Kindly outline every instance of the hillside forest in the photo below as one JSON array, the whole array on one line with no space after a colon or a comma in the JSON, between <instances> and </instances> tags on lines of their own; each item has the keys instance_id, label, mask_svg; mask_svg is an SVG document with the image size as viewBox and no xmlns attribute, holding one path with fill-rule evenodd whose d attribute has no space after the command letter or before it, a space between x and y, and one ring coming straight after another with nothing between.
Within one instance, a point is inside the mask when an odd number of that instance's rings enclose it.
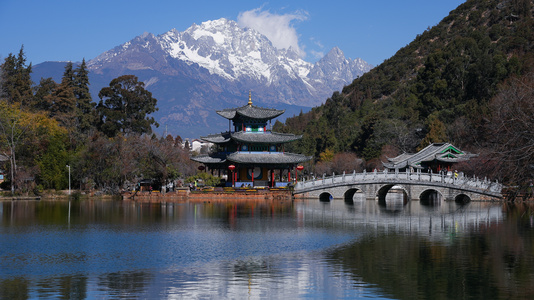
<instances>
[{"instance_id":1,"label":"hillside forest","mask_svg":"<svg viewBox=\"0 0 534 300\"><path fill-rule=\"evenodd\" d=\"M292 145L291 151L312 155L316 158L316 173L341 172L347 157L360 159L362 168L372 169L381 167L381 162L403 153L414 153L430 143L449 142L465 150L479 155L469 163L459 166L464 173L498 180L512 186L531 190L534 176L534 39L533 4L531 0L468 0L453 11L437 25L429 28L387 60L327 99L325 104L286 120L285 125L279 122L273 127L276 131L302 134L303 138Z\"/></svg>"},{"instance_id":2,"label":"hillside forest","mask_svg":"<svg viewBox=\"0 0 534 300\"><path fill-rule=\"evenodd\" d=\"M0 169L4 170L2 189L9 190L13 194L39 194L46 190L60 190L69 188L69 171L73 189L104 192L113 194L141 179L148 178L161 183L195 174L197 168L189 159L188 145L182 146L181 136L157 137L152 131L152 126L159 126L150 115L157 110L157 101L134 75L124 75L112 80L108 86L100 90L98 103L93 102L89 89L88 71L84 59L78 67L74 68L72 63L67 64L60 84L49 78L43 78L35 85L30 78L32 66L27 64L23 46L17 56L10 53L0 67Z\"/></svg>"}]
</instances>

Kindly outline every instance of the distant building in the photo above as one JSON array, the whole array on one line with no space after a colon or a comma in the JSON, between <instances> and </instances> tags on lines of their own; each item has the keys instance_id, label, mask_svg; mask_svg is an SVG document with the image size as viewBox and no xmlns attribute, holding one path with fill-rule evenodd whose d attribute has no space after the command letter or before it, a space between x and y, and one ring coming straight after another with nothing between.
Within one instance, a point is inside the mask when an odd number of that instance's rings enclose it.
<instances>
[{"instance_id":1,"label":"distant building","mask_svg":"<svg viewBox=\"0 0 534 300\"><path fill-rule=\"evenodd\" d=\"M182 143L182 147L185 147L187 141L191 152L196 152L201 154L204 152L203 149L209 150L209 148L214 145L213 144L202 140L200 139L195 139L191 140L187 139Z\"/></svg>"},{"instance_id":2,"label":"distant building","mask_svg":"<svg viewBox=\"0 0 534 300\"><path fill-rule=\"evenodd\" d=\"M437 173L443 170L448 171L454 171L454 165L460 162L466 161L473 157L477 156L477 154L473 154L463 151L449 143L433 143L418 152L414 154L404 153L394 158L388 158L388 162L383 162L384 167L392 171L405 171L408 169L430 171Z\"/></svg>"}]
</instances>

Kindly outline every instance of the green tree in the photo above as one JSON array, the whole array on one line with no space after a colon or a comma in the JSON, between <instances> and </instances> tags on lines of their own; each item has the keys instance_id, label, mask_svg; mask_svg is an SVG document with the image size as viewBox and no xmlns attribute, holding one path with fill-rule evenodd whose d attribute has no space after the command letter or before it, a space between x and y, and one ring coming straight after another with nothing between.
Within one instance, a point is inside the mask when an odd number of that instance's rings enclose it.
<instances>
[{"instance_id":1,"label":"green tree","mask_svg":"<svg viewBox=\"0 0 534 300\"><path fill-rule=\"evenodd\" d=\"M82 134L86 134L92 127L94 123L95 119L94 108L95 104L92 100L89 90L89 78L88 76L89 72L86 65L85 59L83 59L81 65L75 69L74 84L74 93L76 100L76 109L77 127L78 131Z\"/></svg>"},{"instance_id":2,"label":"green tree","mask_svg":"<svg viewBox=\"0 0 534 300\"><path fill-rule=\"evenodd\" d=\"M76 112L76 102L74 80L74 73L72 67L72 63L68 62L65 69L62 81L57 87L53 96L50 112L50 116L58 120L60 124L71 132L75 130Z\"/></svg>"},{"instance_id":3,"label":"green tree","mask_svg":"<svg viewBox=\"0 0 534 300\"><path fill-rule=\"evenodd\" d=\"M36 154L34 159L35 165L39 167L39 173L37 177L38 181L44 188L60 190L66 187L68 183L68 179L65 173L65 167L69 162L69 157L70 155L67 148L68 137L64 128L63 131L58 129L58 125L50 124L51 125L41 124L40 127L49 126L53 126L57 127L47 128L46 136L41 136L40 141L36 146L42 149L32 153Z\"/></svg>"},{"instance_id":4,"label":"green tree","mask_svg":"<svg viewBox=\"0 0 534 300\"><path fill-rule=\"evenodd\" d=\"M0 93L0 97L10 104L16 104L22 107L27 107L30 103L33 96L32 87L33 83L31 79L32 65L26 66L26 58L22 46L17 57L11 53L6 57L4 62L1 66L0 79L1 86Z\"/></svg>"},{"instance_id":5,"label":"green tree","mask_svg":"<svg viewBox=\"0 0 534 300\"><path fill-rule=\"evenodd\" d=\"M126 135L133 133L152 133L151 125L160 126L153 118L147 116L156 111L157 99L153 98L151 92L145 90L143 82L139 82L137 77L133 75L124 75L112 80L108 87L103 88L99 93L100 102L97 107L97 112L99 120L99 129L110 137L116 136L120 132Z\"/></svg>"},{"instance_id":6,"label":"green tree","mask_svg":"<svg viewBox=\"0 0 534 300\"><path fill-rule=\"evenodd\" d=\"M41 78L39 85L35 87L35 91L33 103L32 110L37 111L45 111L47 112L51 110L53 102L53 98L55 93L58 86L51 77L49 78Z\"/></svg>"},{"instance_id":7,"label":"green tree","mask_svg":"<svg viewBox=\"0 0 534 300\"><path fill-rule=\"evenodd\" d=\"M446 132L446 126L441 122L437 116L433 114L427 119L428 132L421 142L421 143L417 150L419 151L427 146L432 143L438 143L445 142L448 140Z\"/></svg>"}]
</instances>

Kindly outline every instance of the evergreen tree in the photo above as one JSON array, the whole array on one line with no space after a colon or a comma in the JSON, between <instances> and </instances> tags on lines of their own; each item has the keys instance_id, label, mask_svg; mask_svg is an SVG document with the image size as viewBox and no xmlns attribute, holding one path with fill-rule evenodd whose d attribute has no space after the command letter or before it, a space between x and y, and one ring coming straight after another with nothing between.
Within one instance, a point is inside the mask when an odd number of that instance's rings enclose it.
<instances>
[{"instance_id":1,"label":"evergreen tree","mask_svg":"<svg viewBox=\"0 0 534 300\"><path fill-rule=\"evenodd\" d=\"M133 75L123 75L111 81L109 87L102 88L99 94L100 101L97 107L97 112L99 119L99 129L110 137L115 137L120 131L126 135L130 133L136 133L140 134L152 132L151 125L160 126L152 117L148 117L147 115L156 111L157 99L152 97L152 93L144 89L144 83L138 81L137 77Z\"/></svg>"},{"instance_id":2,"label":"evergreen tree","mask_svg":"<svg viewBox=\"0 0 534 300\"><path fill-rule=\"evenodd\" d=\"M69 62L65 67L65 71L61 82L55 91L50 111L50 116L58 120L61 125L66 128L72 133L75 129L76 107L76 102L74 80L74 73L72 67L72 63Z\"/></svg>"},{"instance_id":3,"label":"evergreen tree","mask_svg":"<svg viewBox=\"0 0 534 300\"><path fill-rule=\"evenodd\" d=\"M90 129L94 123L95 118L94 109L95 105L91 97L89 90L89 78L88 76L89 72L86 65L85 59L83 59L82 64L75 70L74 83L74 94L76 98L76 104L77 126L79 133L86 134Z\"/></svg>"},{"instance_id":4,"label":"evergreen tree","mask_svg":"<svg viewBox=\"0 0 534 300\"><path fill-rule=\"evenodd\" d=\"M0 96L10 104L16 104L22 107L27 107L30 103L33 96L32 87L33 83L31 79L32 65L26 66L26 58L22 46L17 57L11 53L6 57L4 62L1 66L1 79L0 77L1 87Z\"/></svg>"},{"instance_id":5,"label":"evergreen tree","mask_svg":"<svg viewBox=\"0 0 534 300\"><path fill-rule=\"evenodd\" d=\"M417 149L418 151L433 143L440 143L445 142L448 140L446 132L446 128L443 122L441 122L434 114L429 117L427 121L429 130L427 134L421 142L419 148Z\"/></svg>"},{"instance_id":6,"label":"evergreen tree","mask_svg":"<svg viewBox=\"0 0 534 300\"><path fill-rule=\"evenodd\" d=\"M32 110L39 111L44 111L48 112L52 109L53 99L54 95L58 86L58 84L54 82L52 78L41 78L39 85L35 87L35 93L32 108Z\"/></svg>"}]
</instances>

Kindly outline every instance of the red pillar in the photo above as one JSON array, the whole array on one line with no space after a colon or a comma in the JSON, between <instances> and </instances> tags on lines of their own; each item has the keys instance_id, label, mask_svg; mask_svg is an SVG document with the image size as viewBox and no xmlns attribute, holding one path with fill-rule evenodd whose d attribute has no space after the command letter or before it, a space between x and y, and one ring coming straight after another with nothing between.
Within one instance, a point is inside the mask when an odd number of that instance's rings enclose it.
<instances>
[{"instance_id":1,"label":"red pillar","mask_svg":"<svg viewBox=\"0 0 534 300\"><path fill-rule=\"evenodd\" d=\"M288 169L288 182L291 182L291 169Z\"/></svg>"}]
</instances>

